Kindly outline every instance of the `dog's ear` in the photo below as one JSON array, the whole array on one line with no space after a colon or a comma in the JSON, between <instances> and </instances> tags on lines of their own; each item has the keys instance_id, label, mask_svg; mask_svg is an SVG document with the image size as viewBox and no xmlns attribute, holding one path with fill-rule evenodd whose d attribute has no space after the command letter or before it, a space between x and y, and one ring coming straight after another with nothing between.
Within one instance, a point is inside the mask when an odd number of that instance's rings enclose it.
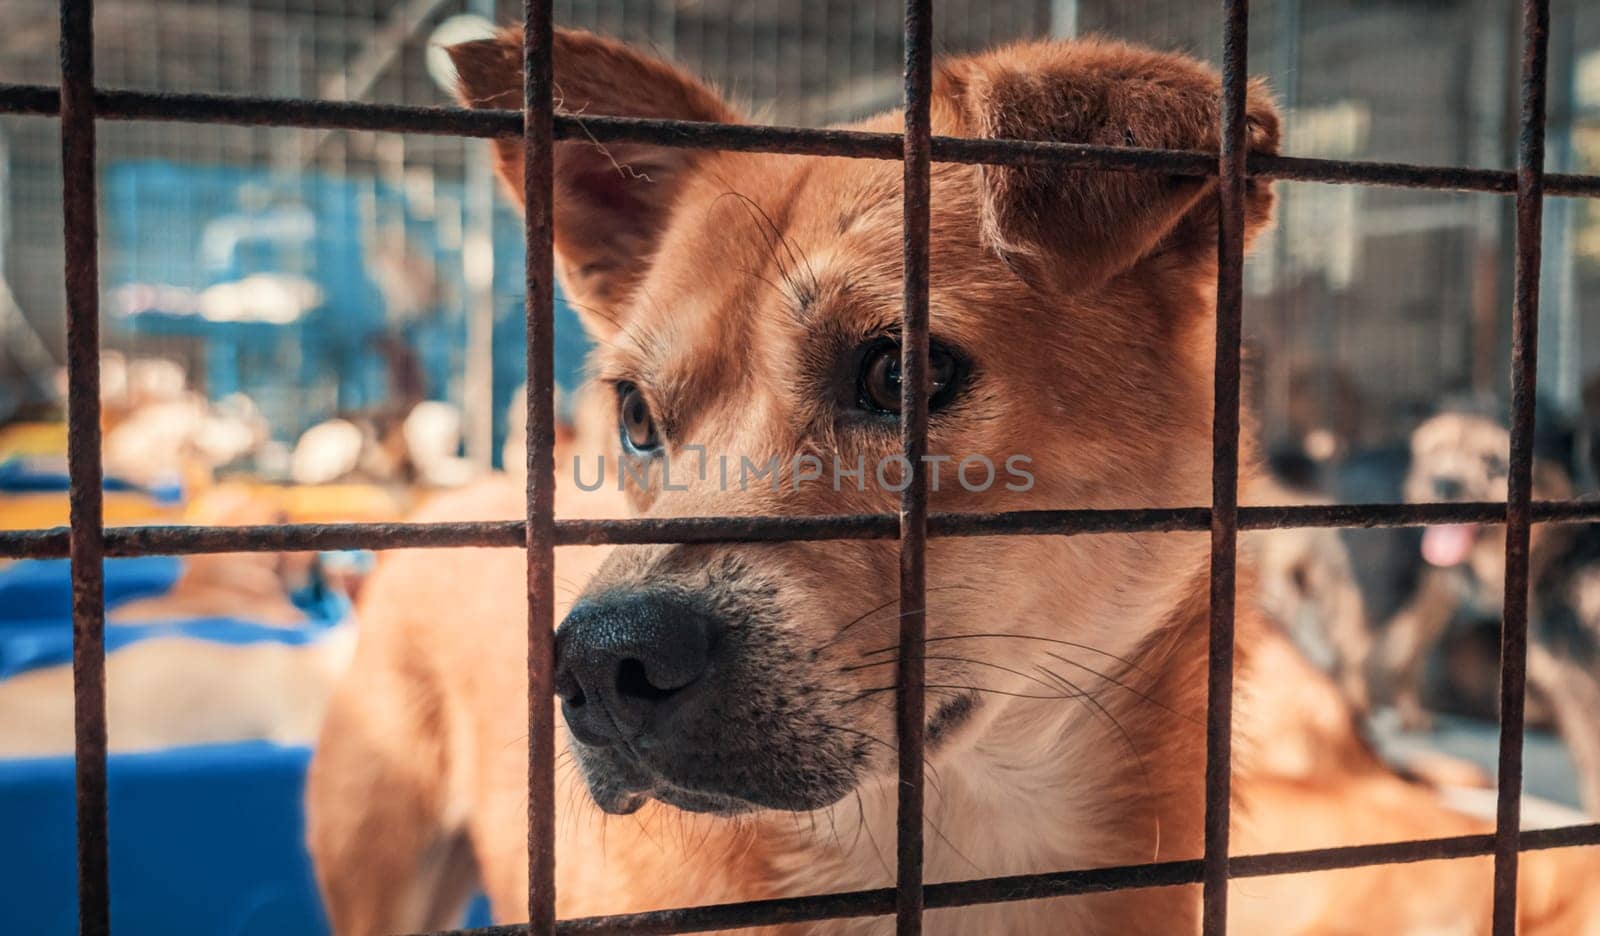
<instances>
[{"instance_id":1,"label":"dog's ear","mask_svg":"<svg viewBox=\"0 0 1600 936\"><path fill-rule=\"evenodd\" d=\"M599 144L589 141L564 141L554 145L554 236L564 288L579 308L588 328L603 339L615 331L618 311L644 271L687 172L702 155L693 150L637 144ZM558 113L580 116L613 116L731 122L739 118L710 88L670 65L616 42L583 32L557 30L553 44L554 94ZM458 74L458 98L471 108L518 109L522 107L522 38L520 30L508 29L491 38L451 46L448 50ZM523 148L521 139L496 139L497 169L520 205L523 195Z\"/></svg>"},{"instance_id":2,"label":"dog's ear","mask_svg":"<svg viewBox=\"0 0 1600 936\"><path fill-rule=\"evenodd\" d=\"M1015 46L942 66L935 82L935 132L962 136L1217 152L1219 148L1219 79L1213 70L1186 56L1139 49L1099 39ZM1216 227L1213 178L1180 177L1118 171L1077 170L1035 165L981 167L981 228L985 241L1016 271L1031 282L1068 290L1094 287L1158 251L1183 250L1196 260L1215 256ZM1279 139L1278 117L1265 87L1252 81L1247 102L1248 143L1252 152L1276 153ZM1247 184L1247 237L1262 228L1271 217L1271 183L1251 179Z\"/></svg>"}]
</instances>

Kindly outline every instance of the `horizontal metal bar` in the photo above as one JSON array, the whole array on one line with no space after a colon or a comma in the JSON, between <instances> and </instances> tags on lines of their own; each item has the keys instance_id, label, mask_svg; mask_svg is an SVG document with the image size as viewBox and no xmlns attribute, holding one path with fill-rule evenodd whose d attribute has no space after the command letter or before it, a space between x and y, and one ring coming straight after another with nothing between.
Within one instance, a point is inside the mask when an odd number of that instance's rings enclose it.
<instances>
[{"instance_id":1,"label":"horizontal metal bar","mask_svg":"<svg viewBox=\"0 0 1600 936\"><path fill-rule=\"evenodd\" d=\"M216 527L208 526L152 525L112 527L106 533L107 556L126 556L237 552L423 548L524 547L524 520L441 523L338 523ZM898 517L889 514L800 517L752 516L590 520L556 520L557 546L892 539L898 535ZM1210 525L1209 507L1139 509L1018 511L1003 513L934 513L929 516L929 535L939 537L1046 535L1206 531ZM1507 505L1500 501L1444 504L1376 504L1240 507L1240 529L1253 531L1301 528L1383 528L1465 523L1503 524ZM0 532L0 558L59 558L67 555L67 529L55 528ZM1600 501L1535 501L1532 520L1539 523L1584 523L1600 521Z\"/></svg>"},{"instance_id":2,"label":"horizontal metal bar","mask_svg":"<svg viewBox=\"0 0 1600 936\"><path fill-rule=\"evenodd\" d=\"M842 918L886 915L894 912L894 888L876 889L565 920L557 924L557 932L569 936L609 934L676 934ZM1202 876L1201 860L1188 860L982 879L926 885L925 905L929 909L1062 897L1111 891L1197 884ZM1329 871L1377 865L1483 857L1493 853L1494 835L1488 834L1230 857L1229 878L1251 878ZM1600 822L1521 832L1519 846L1522 851L1600 845ZM512 924L449 932L472 936L511 936L525 932L525 926Z\"/></svg>"},{"instance_id":3,"label":"horizontal metal bar","mask_svg":"<svg viewBox=\"0 0 1600 936\"><path fill-rule=\"evenodd\" d=\"M522 136L522 112L191 93L170 93L102 89L95 92L97 118L358 130L490 138ZM903 155L901 134L758 125L740 125L614 117L557 115L554 130L556 140L590 139L600 143L639 142L673 147L897 160ZM1049 164L1074 168L1210 177L1218 172L1215 154L1034 141L933 137L931 141L932 161L971 164ZM1515 173L1505 170L1249 154L1246 171L1253 177L1293 181L1507 194L1516 192ZM55 116L59 110L59 90L51 86L0 83L0 114ZM1600 197L1600 175L1546 174L1545 193L1554 196Z\"/></svg>"},{"instance_id":4,"label":"horizontal metal bar","mask_svg":"<svg viewBox=\"0 0 1600 936\"><path fill-rule=\"evenodd\" d=\"M100 88L94 94L98 119L168 121L238 125L400 132L489 138L522 136L522 112L515 110L477 110L236 95L132 91ZM0 112L51 117L59 110L59 92L52 86L0 84Z\"/></svg>"}]
</instances>

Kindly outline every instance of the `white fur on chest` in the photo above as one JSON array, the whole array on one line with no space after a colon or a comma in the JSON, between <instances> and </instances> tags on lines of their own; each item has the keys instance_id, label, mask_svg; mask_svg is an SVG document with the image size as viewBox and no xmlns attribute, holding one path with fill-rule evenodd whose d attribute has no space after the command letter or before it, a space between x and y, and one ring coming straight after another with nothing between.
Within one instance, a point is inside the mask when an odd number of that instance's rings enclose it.
<instances>
[{"instance_id":1,"label":"white fur on chest","mask_svg":"<svg viewBox=\"0 0 1600 936\"><path fill-rule=\"evenodd\" d=\"M1008 712L1007 719L972 750L927 771L924 876L929 883L1051 872L1154 860L1159 834L1153 819L1148 829L1130 829L1119 819L1121 808L1104 800L1106 790L1097 780L1112 770L1111 760L1130 756L1113 732L1079 706L1042 704ZM790 866L780 863L783 893L815 893L892 886L895 851L895 801L891 782L870 785L803 826ZM1021 901L928 911L924 931L930 934L1071 934L1097 931L1085 903L1068 899ZM893 932L892 917L818 923L815 933L876 934ZM1023 742L1029 756L999 762L997 747L1013 751Z\"/></svg>"}]
</instances>

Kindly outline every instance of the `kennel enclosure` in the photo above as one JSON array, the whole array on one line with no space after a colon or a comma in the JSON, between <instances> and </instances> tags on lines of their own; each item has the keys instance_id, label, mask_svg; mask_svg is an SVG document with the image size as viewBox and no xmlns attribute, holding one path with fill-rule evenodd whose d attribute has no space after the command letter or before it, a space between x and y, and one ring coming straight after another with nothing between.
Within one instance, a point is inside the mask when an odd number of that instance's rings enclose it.
<instances>
[{"instance_id":1,"label":"kennel enclosure","mask_svg":"<svg viewBox=\"0 0 1600 936\"><path fill-rule=\"evenodd\" d=\"M106 556L261 550L499 546L525 549L528 562L530 699L548 699L552 682L554 549L573 544L727 542L861 538L897 539L901 546L901 633L897 701L900 789L896 887L578 920L556 920L554 895L553 705L530 706L530 921L480 932L671 933L891 913L901 934L920 933L924 910L1143 887L1201 884L1206 934L1225 932L1228 881L1236 878L1481 855L1494 857L1494 932L1514 933L1518 855L1528 849L1600 844L1600 822L1524 833L1519 826L1530 524L1600 521L1600 503L1531 501L1534 404L1537 370L1541 216L1546 196L1600 197L1600 176L1546 173L1544 163L1549 33L1549 0L1523 0L1521 22L1518 161L1514 171L1247 154L1245 144L1248 14L1245 0L1224 2L1220 154L932 136L929 119L933 53L931 2L908 0L905 11L904 133L896 134L563 115L555 112L551 92L552 9L549 0L529 0L524 20L524 109L500 112L203 93L161 93L98 88L94 78L94 13L87 0L63 0L60 86L0 85L0 112L54 117L61 131L69 404L70 527L0 534L0 557L71 557L73 583L79 926L87 934L110 930L107 846L103 561ZM434 524L310 524L232 528L104 527L100 457L98 204L95 139L99 122L121 120L341 129L524 140L529 483L524 521ZM552 147L557 140L582 140L894 160L904 163L903 450L914 470L897 515L558 521L553 515ZM1001 514L929 514L922 456L926 446L929 171L933 161L1014 165L1040 163L1094 170L1216 177L1220 224L1212 500L1210 505L1168 509L1023 511ZM928 536L1062 535L1179 530L1210 533L1211 619L1204 854L1193 860L931 884L922 881L924 554ZM1238 505L1244 184L1247 177L1494 193L1515 199L1516 260L1511 371L1511 482L1506 503L1244 507ZM1229 854L1234 585L1239 531L1297 526L1417 525L1448 522L1507 524L1497 823L1493 834L1248 856Z\"/></svg>"}]
</instances>

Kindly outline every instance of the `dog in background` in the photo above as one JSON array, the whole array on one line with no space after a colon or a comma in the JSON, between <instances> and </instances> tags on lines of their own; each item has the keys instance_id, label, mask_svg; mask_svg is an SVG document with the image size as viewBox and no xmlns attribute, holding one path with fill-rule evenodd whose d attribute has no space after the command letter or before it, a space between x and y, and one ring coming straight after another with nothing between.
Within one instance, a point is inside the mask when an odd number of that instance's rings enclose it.
<instances>
[{"instance_id":1,"label":"dog in background","mask_svg":"<svg viewBox=\"0 0 1600 936\"><path fill-rule=\"evenodd\" d=\"M1504 591L1504 525L1446 524L1426 527L1417 542L1417 553L1408 559L1418 566L1414 589L1388 623L1379 651L1378 670L1406 727L1423 728L1430 722L1422 698L1428 656L1457 619L1466 632L1481 623L1497 633ZM1403 499L1409 503L1436 502L1505 501L1509 469L1509 434L1502 421L1487 407L1468 404L1449 407L1420 424L1412 433L1409 464L1403 486ZM1464 633L1463 652L1450 672L1453 693L1467 706L1478 706L1476 713L1493 717L1492 707L1498 666L1490 649L1489 658L1472 663L1472 634ZM1573 485L1558 438L1542 446L1535 461L1533 494L1537 500L1572 497ZM1536 582L1552 557L1565 549L1564 533L1558 526L1542 524L1533 526L1530 555L1531 577Z\"/></svg>"},{"instance_id":2,"label":"dog in background","mask_svg":"<svg viewBox=\"0 0 1600 936\"><path fill-rule=\"evenodd\" d=\"M245 552L201 554L186 557L178 578L166 593L121 603L107 615L110 623L136 624L216 617L245 617L252 621L285 627L305 624L306 612L293 600L296 594L317 586L320 573L316 553ZM217 527L286 523L286 518L276 506L265 503L250 489L224 485L200 493L185 511L185 522Z\"/></svg>"},{"instance_id":3,"label":"dog in background","mask_svg":"<svg viewBox=\"0 0 1600 936\"><path fill-rule=\"evenodd\" d=\"M525 555L513 550L416 550L385 556L364 596L357 658L335 695L308 780L308 840L334 929L345 936L447 926L478 881L502 920L527 918L528 705L559 704L565 725L554 822L558 911L564 917L889 885L897 782L892 734L899 556L892 541L627 546L558 552L557 700L527 698ZM749 486L682 469L687 447L780 465L805 455L876 464L898 452L901 166L890 162L567 142L555 149L555 241L563 283L599 344L594 369L609 403L605 453L647 470L623 492L569 485L564 463L554 492L558 516L811 515L894 512L899 496L886 484L802 483L798 467ZM928 545L928 880L1200 857L1202 849L1208 538L1194 533L1139 533L1081 537L936 538ZM932 169L930 452L1033 460L1028 490L946 484L929 494L934 510L1151 507L1204 502L1208 498L1217 229L1213 179L940 163ZM1243 603L1237 624L1236 848L1243 852L1480 832L1485 825L1442 807L1433 790L1398 779L1366 751L1336 693ZM1218 77L1189 57L1089 40L1020 44L939 64L931 108L935 134L1216 151ZM1472 931L1489 918L1486 859L1251 880L1234 887L1229 914L1240 931ZM554 81L563 113L736 122L740 115L701 82L625 46L583 33L556 34ZM1199 888L1186 886L931 911L929 933L1197 932ZM1519 906L1523 932L1572 932L1600 918L1600 854L1569 850L1524 855ZM521 36L511 32L451 49L469 105L505 109L521 101ZM434 499L424 520L521 517L522 485L501 477ZM1250 149L1276 152L1279 119L1258 84L1247 102ZM871 918L768 928L767 933L882 933L891 924ZM1271 186L1247 182L1245 223L1252 237L1270 220ZM521 141L497 141L501 174L520 192ZM898 132L893 113L856 129Z\"/></svg>"},{"instance_id":4,"label":"dog in background","mask_svg":"<svg viewBox=\"0 0 1600 936\"><path fill-rule=\"evenodd\" d=\"M422 400L401 409L333 417L311 426L298 438L288 461L287 475L297 485L360 483L384 485L415 485L426 488L454 487L468 482L481 472L471 461L459 455L462 439L462 415L456 406L439 400Z\"/></svg>"},{"instance_id":5,"label":"dog in background","mask_svg":"<svg viewBox=\"0 0 1600 936\"><path fill-rule=\"evenodd\" d=\"M303 745L316 737L332 687L353 654L355 625L346 621L301 644L265 640L236 645L175 633L156 633L107 655L107 719L110 750L121 752L258 738ZM110 625L163 627L212 618L229 618L288 630L309 624L307 613L296 601L296 594L327 586L318 556L307 551L199 554L186 558L178 578L166 593L120 604L107 615ZM73 680L70 663L24 671L0 681L0 757L41 757L69 753L73 748ZM199 494L185 513L186 522L218 526L252 525L282 522L280 511L249 489L222 485Z\"/></svg>"},{"instance_id":6,"label":"dog in background","mask_svg":"<svg viewBox=\"0 0 1600 936\"><path fill-rule=\"evenodd\" d=\"M1330 675L1359 719L1370 714L1371 700L1366 670L1373 649L1373 633L1349 553L1338 529L1310 527L1247 532L1241 542L1250 552L1256 570L1261 608L1270 620L1278 624L1313 665ZM1281 506L1328 502L1325 498L1306 490L1291 489L1264 477L1252 487L1244 502L1260 506Z\"/></svg>"},{"instance_id":7,"label":"dog in background","mask_svg":"<svg viewBox=\"0 0 1600 936\"><path fill-rule=\"evenodd\" d=\"M102 401L103 457L106 474L147 486L208 479L219 469L254 457L270 444L267 424L252 401L241 393L213 402L192 387L181 363L159 357L128 357L109 350L102 354ZM64 368L56 378L64 400L66 379Z\"/></svg>"},{"instance_id":8,"label":"dog in background","mask_svg":"<svg viewBox=\"0 0 1600 936\"><path fill-rule=\"evenodd\" d=\"M1426 527L1419 545L1422 568L1414 595L1389 624L1378 654L1402 721L1413 728L1428 724L1423 700L1424 666L1430 653L1445 642L1446 684L1459 703L1492 718L1497 689L1497 635L1503 610L1505 525L1454 524ZM1600 536L1591 525L1534 524L1530 539L1530 722L1552 721L1573 755L1585 808L1600 816L1600 705L1600 593ZM1409 502L1503 501L1507 496L1510 438L1504 423L1481 408L1457 407L1426 420L1412 434L1412 461L1404 489ZM1567 499L1574 495L1572 439L1555 413L1539 413L1532 496L1537 500Z\"/></svg>"},{"instance_id":9,"label":"dog in background","mask_svg":"<svg viewBox=\"0 0 1600 936\"><path fill-rule=\"evenodd\" d=\"M303 646L271 642L227 644L181 636L153 636L111 653L106 660L107 723L109 750L117 752L158 750L177 746L261 739L283 744L309 744L319 732L332 689L353 655L355 625L343 623ZM70 663L25 671L0 681L0 758L59 756L74 751L73 680Z\"/></svg>"}]
</instances>

